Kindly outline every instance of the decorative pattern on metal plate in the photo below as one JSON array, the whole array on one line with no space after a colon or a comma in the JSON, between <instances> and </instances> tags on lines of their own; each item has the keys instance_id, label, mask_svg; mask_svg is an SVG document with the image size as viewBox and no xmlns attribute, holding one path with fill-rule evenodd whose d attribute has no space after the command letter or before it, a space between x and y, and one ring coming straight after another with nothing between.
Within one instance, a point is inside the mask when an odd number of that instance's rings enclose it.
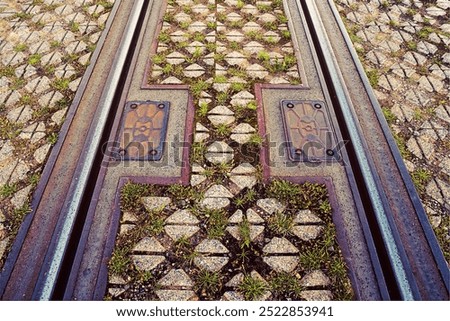
<instances>
[{"instance_id":1,"label":"decorative pattern on metal plate","mask_svg":"<svg viewBox=\"0 0 450 321\"><path fill-rule=\"evenodd\" d=\"M119 148L115 156L116 159L127 160L145 160L156 161L160 160L162 156L164 143L166 135L169 111L170 103L165 101L160 102L154 101L131 101L126 104L119 134Z\"/></svg>"},{"instance_id":2,"label":"decorative pattern on metal plate","mask_svg":"<svg viewBox=\"0 0 450 321\"><path fill-rule=\"evenodd\" d=\"M293 161L312 162L321 162L329 160L339 160L339 155L336 143L335 135L331 125L327 108L324 102L318 101L282 100L281 105L284 127L289 159Z\"/></svg>"}]
</instances>

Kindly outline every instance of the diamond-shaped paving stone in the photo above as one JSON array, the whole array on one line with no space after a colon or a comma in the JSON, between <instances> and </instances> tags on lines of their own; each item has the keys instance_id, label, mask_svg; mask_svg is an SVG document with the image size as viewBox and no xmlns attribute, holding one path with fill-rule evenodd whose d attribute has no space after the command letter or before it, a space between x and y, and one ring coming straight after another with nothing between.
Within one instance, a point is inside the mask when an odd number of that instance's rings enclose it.
<instances>
[{"instance_id":1,"label":"diamond-shaped paving stone","mask_svg":"<svg viewBox=\"0 0 450 321\"><path fill-rule=\"evenodd\" d=\"M242 29L245 33L252 32L256 32L261 30L262 28L258 23L251 21L245 24L244 25Z\"/></svg>"},{"instance_id":2,"label":"diamond-shaped paving stone","mask_svg":"<svg viewBox=\"0 0 450 321\"><path fill-rule=\"evenodd\" d=\"M228 144L222 141L216 141L207 147L207 152L212 153L233 153L234 151Z\"/></svg>"},{"instance_id":3,"label":"diamond-shaped paving stone","mask_svg":"<svg viewBox=\"0 0 450 321\"><path fill-rule=\"evenodd\" d=\"M229 198L204 198L201 204L204 208L211 209L221 209L226 207L230 205L230 201Z\"/></svg>"},{"instance_id":4,"label":"diamond-shaped paving stone","mask_svg":"<svg viewBox=\"0 0 450 321\"><path fill-rule=\"evenodd\" d=\"M278 253L298 253L299 251L294 245L285 238L274 237L263 249L264 254L265 253L271 254Z\"/></svg>"},{"instance_id":5,"label":"diamond-shaped paving stone","mask_svg":"<svg viewBox=\"0 0 450 321\"><path fill-rule=\"evenodd\" d=\"M234 51L225 56L225 60L229 65L236 66L244 67L249 64L245 56L241 53Z\"/></svg>"},{"instance_id":6,"label":"diamond-shaped paving stone","mask_svg":"<svg viewBox=\"0 0 450 321\"><path fill-rule=\"evenodd\" d=\"M196 131L199 132L209 132L208 128L207 128L199 122L197 122L196 125ZM194 172L194 169L193 170ZM203 170L204 172L204 169Z\"/></svg>"},{"instance_id":7,"label":"diamond-shaped paving stone","mask_svg":"<svg viewBox=\"0 0 450 321\"><path fill-rule=\"evenodd\" d=\"M199 231L199 227L198 226L194 226L184 225L185 226L177 225L166 225L164 229L165 229L166 234L170 237L175 241L183 237L189 238Z\"/></svg>"},{"instance_id":8,"label":"diamond-shaped paving stone","mask_svg":"<svg viewBox=\"0 0 450 321\"><path fill-rule=\"evenodd\" d=\"M256 129L251 126L250 124L246 123L242 123L233 128L232 133L237 134L243 134L252 133L256 132Z\"/></svg>"},{"instance_id":9,"label":"diamond-shaped paving stone","mask_svg":"<svg viewBox=\"0 0 450 321\"><path fill-rule=\"evenodd\" d=\"M188 27L188 31L191 33L200 32L202 32L207 29L207 25L203 22L199 21L195 22L194 22Z\"/></svg>"},{"instance_id":10,"label":"diamond-shaped paving stone","mask_svg":"<svg viewBox=\"0 0 450 321\"><path fill-rule=\"evenodd\" d=\"M193 64L189 66L184 69L183 74L187 77L191 78L195 78L199 77L205 73L205 69L199 65L194 63L195 64Z\"/></svg>"},{"instance_id":11,"label":"diamond-shaped paving stone","mask_svg":"<svg viewBox=\"0 0 450 321\"><path fill-rule=\"evenodd\" d=\"M193 174L192 176L191 174L191 178L190 182L192 186L197 186L201 184L206 181L207 177L203 175L199 175Z\"/></svg>"},{"instance_id":12,"label":"diamond-shaped paving stone","mask_svg":"<svg viewBox=\"0 0 450 321\"><path fill-rule=\"evenodd\" d=\"M245 301L245 298L243 294L239 292L235 291L229 291L225 292L222 298L222 300L227 301Z\"/></svg>"},{"instance_id":13,"label":"diamond-shaped paving stone","mask_svg":"<svg viewBox=\"0 0 450 321\"><path fill-rule=\"evenodd\" d=\"M228 220L229 223L238 224L242 222L244 218L243 211L239 209L240 210L236 210L236 211Z\"/></svg>"},{"instance_id":14,"label":"diamond-shaped paving stone","mask_svg":"<svg viewBox=\"0 0 450 321\"><path fill-rule=\"evenodd\" d=\"M278 43L281 39L281 37L276 32L272 31L267 31L269 32L264 33L263 37L265 41L273 43Z\"/></svg>"},{"instance_id":15,"label":"diamond-shaped paving stone","mask_svg":"<svg viewBox=\"0 0 450 321\"><path fill-rule=\"evenodd\" d=\"M171 34L170 35L171 40L174 42L184 42L189 40L189 36L184 32L180 30L179 30L177 31L176 31Z\"/></svg>"},{"instance_id":16,"label":"diamond-shaped paving stone","mask_svg":"<svg viewBox=\"0 0 450 321\"><path fill-rule=\"evenodd\" d=\"M241 284L244 279L244 274L242 273L238 273L238 274L232 277L226 284L227 287L237 287Z\"/></svg>"},{"instance_id":17,"label":"diamond-shaped paving stone","mask_svg":"<svg viewBox=\"0 0 450 321\"><path fill-rule=\"evenodd\" d=\"M261 224L265 222L253 209L247 209L246 214L248 222L252 224Z\"/></svg>"},{"instance_id":18,"label":"diamond-shaped paving stone","mask_svg":"<svg viewBox=\"0 0 450 321\"><path fill-rule=\"evenodd\" d=\"M199 253L205 253L222 254L229 253L229 251L219 240L213 239L204 239L195 249L195 251Z\"/></svg>"},{"instance_id":19,"label":"diamond-shaped paving stone","mask_svg":"<svg viewBox=\"0 0 450 321\"><path fill-rule=\"evenodd\" d=\"M234 112L230 110L230 109L225 106L216 106L216 107L212 109L212 110L208 112L208 114L215 115L227 115L229 116L234 115Z\"/></svg>"},{"instance_id":20,"label":"diamond-shaped paving stone","mask_svg":"<svg viewBox=\"0 0 450 321\"><path fill-rule=\"evenodd\" d=\"M307 225L303 226L294 226L292 229L293 234L294 234L301 239L305 241L307 241L315 239L319 236L323 229L323 227L321 226L310 225Z\"/></svg>"},{"instance_id":21,"label":"diamond-shaped paving stone","mask_svg":"<svg viewBox=\"0 0 450 321\"><path fill-rule=\"evenodd\" d=\"M239 175L252 174L256 172L256 168L249 163L242 163L231 171L231 174L234 175Z\"/></svg>"},{"instance_id":22,"label":"diamond-shaped paving stone","mask_svg":"<svg viewBox=\"0 0 450 321\"><path fill-rule=\"evenodd\" d=\"M294 223L303 224L311 224L322 223L323 221L317 216L310 211L312 210L300 210L297 214L293 221Z\"/></svg>"},{"instance_id":23,"label":"diamond-shaped paving stone","mask_svg":"<svg viewBox=\"0 0 450 321\"><path fill-rule=\"evenodd\" d=\"M204 44L198 41L195 41L191 43L185 48L190 54L194 54L196 52L204 53L206 49Z\"/></svg>"},{"instance_id":24,"label":"diamond-shaped paving stone","mask_svg":"<svg viewBox=\"0 0 450 321\"><path fill-rule=\"evenodd\" d=\"M226 21L227 20L231 22L236 22L242 20L242 18L239 14L235 12L233 12L229 13L226 17Z\"/></svg>"},{"instance_id":25,"label":"diamond-shaped paving stone","mask_svg":"<svg viewBox=\"0 0 450 321\"><path fill-rule=\"evenodd\" d=\"M197 300L197 297L195 293L191 290L156 290L158 291L154 291L161 301L182 301Z\"/></svg>"},{"instance_id":26,"label":"diamond-shaped paving stone","mask_svg":"<svg viewBox=\"0 0 450 321\"><path fill-rule=\"evenodd\" d=\"M314 270L306 275L301 279L300 284L301 285L305 287L325 287L330 285L331 281L327 275L320 270Z\"/></svg>"},{"instance_id":27,"label":"diamond-shaped paving stone","mask_svg":"<svg viewBox=\"0 0 450 321\"><path fill-rule=\"evenodd\" d=\"M183 12L180 12L174 16L174 20L179 23L188 23L192 22L192 21L191 17L187 14Z\"/></svg>"},{"instance_id":28,"label":"diamond-shaped paving stone","mask_svg":"<svg viewBox=\"0 0 450 321\"><path fill-rule=\"evenodd\" d=\"M190 225L195 225L199 223L199 221L189 210L183 209L185 210L178 210L166 219L166 224L179 225L185 225L183 224Z\"/></svg>"},{"instance_id":29,"label":"diamond-shaped paving stone","mask_svg":"<svg viewBox=\"0 0 450 321\"><path fill-rule=\"evenodd\" d=\"M248 42L250 43L245 44L243 48L244 52L251 54L256 54L264 50L264 46L258 42L254 41Z\"/></svg>"},{"instance_id":30,"label":"diamond-shaped paving stone","mask_svg":"<svg viewBox=\"0 0 450 321\"><path fill-rule=\"evenodd\" d=\"M228 257L221 257L211 256L207 257L203 256L198 256L194 258L194 263L199 269L206 270L212 272L217 272L219 271L228 263L229 259Z\"/></svg>"},{"instance_id":31,"label":"diamond-shaped paving stone","mask_svg":"<svg viewBox=\"0 0 450 321\"><path fill-rule=\"evenodd\" d=\"M306 291L302 291L300 295L301 297L302 298L308 301L331 301L333 298L331 291L325 290L310 290Z\"/></svg>"},{"instance_id":32,"label":"diamond-shaped paving stone","mask_svg":"<svg viewBox=\"0 0 450 321\"><path fill-rule=\"evenodd\" d=\"M176 65L180 64L184 62L186 57L182 54L176 51L175 51L166 56L166 62L172 65Z\"/></svg>"},{"instance_id":33,"label":"diamond-shaped paving stone","mask_svg":"<svg viewBox=\"0 0 450 321\"><path fill-rule=\"evenodd\" d=\"M260 235L264 232L264 226L256 225L251 225L249 226L250 234L250 240L252 241L254 240ZM240 231L239 226L228 226L226 229L233 237L239 241L242 239L240 233Z\"/></svg>"},{"instance_id":34,"label":"diamond-shaped paving stone","mask_svg":"<svg viewBox=\"0 0 450 321\"><path fill-rule=\"evenodd\" d=\"M269 13L265 13L265 14L259 16L258 19L261 23L271 23L277 21L277 17Z\"/></svg>"},{"instance_id":35,"label":"diamond-shaped paving stone","mask_svg":"<svg viewBox=\"0 0 450 321\"><path fill-rule=\"evenodd\" d=\"M257 181L256 177L252 176L240 175L234 175L230 177L230 180L238 186L241 190L245 188L251 188L256 185Z\"/></svg>"},{"instance_id":36,"label":"diamond-shaped paving stone","mask_svg":"<svg viewBox=\"0 0 450 321\"><path fill-rule=\"evenodd\" d=\"M227 125L234 123L235 119L235 117L233 116L221 115L209 115L208 118L214 126L217 126L222 124Z\"/></svg>"},{"instance_id":37,"label":"diamond-shaped paving stone","mask_svg":"<svg viewBox=\"0 0 450 321\"><path fill-rule=\"evenodd\" d=\"M160 279L158 283L160 286L167 287L181 287L188 288L193 286L194 284L193 282L186 272L182 269L173 269L167 274L162 278Z\"/></svg>"},{"instance_id":38,"label":"diamond-shaped paving stone","mask_svg":"<svg viewBox=\"0 0 450 321\"><path fill-rule=\"evenodd\" d=\"M142 197L141 200L142 203L146 209L146 210L150 212L155 211L159 211L163 209L168 205L171 203L171 199L168 197Z\"/></svg>"},{"instance_id":39,"label":"diamond-shaped paving stone","mask_svg":"<svg viewBox=\"0 0 450 321\"><path fill-rule=\"evenodd\" d=\"M192 7L192 12L196 13L197 14L205 15L209 13L209 10L207 6L203 4L197 4Z\"/></svg>"},{"instance_id":40,"label":"diamond-shaped paving stone","mask_svg":"<svg viewBox=\"0 0 450 321\"><path fill-rule=\"evenodd\" d=\"M138 217L134 214L130 212L124 212L121 221L121 223L126 222L130 222L134 223L138 222Z\"/></svg>"},{"instance_id":41,"label":"diamond-shaped paving stone","mask_svg":"<svg viewBox=\"0 0 450 321\"><path fill-rule=\"evenodd\" d=\"M222 185L213 185L204 193L205 198L232 198L233 196L233 194L226 188Z\"/></svg>"},{"instance_id":42,"label":"diamond-shaped paving stone","mask_svg":"<svg viewBox=\"0 0 450 321\"><path fill-rule=\"evenodd\" d=\"M293 271L297 266L299 261L297 257L295 256L270 256L268 257L263 257L263 261L267 264L275 271L279 273L284 272L289 273Z\"/></svg>"},{"instance_id":43,"label":"diamond-shaped paving stone","mask_svg":"<svg viewBox=\"0 0 450 321\"><path fill-rule=\"evenodd\" d=\"M165 256L155 255L131 255L131 258L136 269L140 271L150 271L157 267L160 264L165 260Z\"/></svg>"},{"instance_id":44,"label":"diamond-shaped paving stone","mask_svg":"<svg viewBox=\"0 0 450 321\"><path fill-rule=\"evenodd\" d=\"M278 212L283 212L285 208L285 206L277 200L273 198L268 198L264 199L261 199L257 201L257 206L259 207L268 213L268 214L272 214Z\"/></svg>"},{"instance_id":45,"label":"diamond-shaped paving stone","mask_svg":"<svg viewBox=\"0 0 450 321\"><path fill-rule=\"evenodd\" d=\"M143 239L139 241L133 249L134 252L147 252L162 253L166 252L166 249L157 241L155 237L144 237Z\"/></svg>"},{"instance_id":46,"label":"diamond-shaped paving stone","mask_svg":"<svg viewBox=\"0 0 450 321\"><path fill-rule=\"evenodd\" d=\"M245 36L243 34L236 30L233 30L225 34L227 40L230 42L235 42L240 43L244 41L245 40Z\"/></svg>"},{"instance_id":47,"label":"diamond-shaped paving stone","mask_svg":"<svg viewBox=\"0 0 450 321\"><path fill-rule=\"evenodd\" d=\"M246 73L252 78L254 78L263 79L269 75L269 73L265 68L258 64L252 64L246 68Z\"/></svg>"}]
</instances>

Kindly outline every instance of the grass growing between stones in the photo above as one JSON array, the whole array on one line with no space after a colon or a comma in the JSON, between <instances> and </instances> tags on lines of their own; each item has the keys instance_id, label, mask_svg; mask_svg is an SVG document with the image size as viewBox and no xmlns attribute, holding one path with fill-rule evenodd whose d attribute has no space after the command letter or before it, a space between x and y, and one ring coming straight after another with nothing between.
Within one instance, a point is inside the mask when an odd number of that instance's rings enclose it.
<instances>
[{"instance_id":1,"label":"grass growing between stones","mask_svg":"<svg viewBox=\"0 0 450 321\"><path fill-rule=\"evenodd\" d=\"M259 183L253 189L245 189L230 200L230 205L222 209L208 209L201 206L203 195L210 185L194 187L179 185L164 186L139 184L128 182L122 187L120 202L122 214L116 245L109 262L109 274L112 279L119 277L128 282L120 287L126 291L116 297L112 296L113 291L107 295L107 299L146 300L157 300L158 281L171 269L183 269L191 279L193 283L192 289L200 300L219 300L228 291L236 291L246 300L257 300L263 298L278 300L303 300L302 292L308 290L301 282L302 278L315 271L323 271L331 281L329 286L315 288L321 290L331 292L334 300L349 300L354 298L350 282L347 276L347 267L343 259L337 242L328 199L328 189L323 185L310 183L298 184L278 179L266 184ZM274 271L263 260L263 249L272 238L283 238L299 249L299 254L292 254L298 258L298 266L290 273ZM196 247L207 240L217 242L226 247L229 252L224 256L230 259L227 264L219 270L210 270L197 264L204 254L197 252ZM160 253L149 252L148 255L162 255L166 260L148 270L143 270L134 264L133 255L147 255L134 249L144 238L154 238L166 249ZM167 218L179 210L187 211L199 221L194 225L200 228L195 233L172 239L167 235ZM294 218L300 210L313 212L320 220L320 234L316 239L302 240L293 233L295 225ZM257 226L264 227L262 234L255 236L255 223L245 216L241 222L232 224L229 218L240 209L244 214L248 209L252 209L264 220ZM268 198L277 200L283 204L283 209L270 215L257 206L259 200ZM171 201L164 206L149 210L148 205L143 199L149 197L168 197ZM240 272L242 276L239 282L233 289L227 283ZM232 237L230 226L235 228L236 238ZM206 254L209 259L222 254Z\"/></svg>"}]
</instances>

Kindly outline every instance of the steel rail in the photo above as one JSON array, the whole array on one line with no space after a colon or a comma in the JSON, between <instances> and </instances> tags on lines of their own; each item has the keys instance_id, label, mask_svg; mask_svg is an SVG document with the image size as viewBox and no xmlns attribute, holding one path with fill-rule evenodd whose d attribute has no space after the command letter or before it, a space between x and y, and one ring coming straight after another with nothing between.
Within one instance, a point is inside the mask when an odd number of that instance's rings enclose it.
<instances>
[{"instance_id":1,"label":"steel rail","mask_svg":"<svg viewBox=\"0 0 450 321\"><path fill-rule=\"evenodd\" d=\"M350 51L351 55L372 105L377 107L374 110L382 128L391 151L397 167L404 182L410 199L416 210L417 216L436 261L437 266L441 273L443 280L448 292L450 293L450 270L438 242L435 234L430 224L426 213L418 195L411 177L408 171L395 141L393 137L390 133L390 128L384 116L381 111L381 108L376 98L357 54L353 47L351 40L346 31L346 28L334 3L333 0L328 0L329 6L338 24L345 42Z\"/></svg>"},{"instance_id":2,"label":"steel rail","mask_svg":"<svg viewBox=\"0 0 450 321\"><path fill-rule=\"evenodd\" d=\"M374 168L373 163L366 151L366 145L357 119L352 111L353 109L352 103L347 91L339 66L333 54L333 50L322 22L321 17L314 1L312 0L296 0L300 5L308 19L307 20L311 30L314 30L316 50L319 51L323 58L323 68L328 71L328 75L331 83L336 94L335 99L341 110L347 131L349 135L350 142L354 150L360 172L363 179L379 229L397 285L400 295L403 300L411 300L420 299L420 295L414 278L411 276L409 263L406 259L406 254L399 240L398 234L392 221L390 210L387 205L385 193L381 186L379 178Z\"/></svg>"},{"instance_id":3,"label":"steel rail","mask_svg":"<svg viewBox=\"0 0 450 321\"><path fill-rule=\"evenodd\" d=\"M91 129L85 144L86 148L80 162L78 167L82 167L78 178L72 182L70 189L71 193L63 208L64 216L61 229L57 237L56 245L52 252L49 266L45 268L45 274L42 270L38 281L38 288L35 289L33 297L39 300L50 300L52 296L70 238L76 218L82 202L84 193L87 187L90 175L94 166L95 158L101 146L101 139L112 108L114 98L118 89L121 75L125 65L131 45L145 2L145 0L136 0L133 7L117 54L113 63L114 68L109 73L105 88L102 94L98 108L100 112L97 123Z\"/></svg>"}]
</instances>

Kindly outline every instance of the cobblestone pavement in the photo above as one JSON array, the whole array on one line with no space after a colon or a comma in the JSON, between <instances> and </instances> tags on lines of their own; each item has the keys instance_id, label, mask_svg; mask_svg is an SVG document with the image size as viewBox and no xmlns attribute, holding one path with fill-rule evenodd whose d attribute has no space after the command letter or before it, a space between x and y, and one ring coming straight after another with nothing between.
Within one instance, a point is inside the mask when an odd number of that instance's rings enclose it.
<instances>
[{"instance_id":1,"label":"cobblestone pavement","mask_svg":"<svg viewBox=\"0 0 450 321\"><path fill-rule=\"evenodd\" d=\"M3 264L2 256L7 250L25 214L30 211L29 199L37 183L49 152L58 139L58 133L69 107L100 36L114 0L47 0L19 1L1 0L0 5L0 268Z\"/></svg>"},{"instance_id":2,"label":"cobblestone pavement","mask_svg":"<svg viewBox=\"0 0 450 321\"><path fill-rule=\"evenodd\" d=\"M336 0L341 15L345 20L349 32L387 119L428 214L448 261L450 260L450 237L449 233L450 217L450 80L450 0L425 1L411 0L373 0L369 1L349 0Z\"/></svg>"},{"instance_id":3,"label":"cobblestone pavement","mask_svg":"<svg viewBox=\"0 0 450 321\"><path fill-rule=\"evenodd\" d=\"M313 184L298 185L276 180L268 187L261 185L261 169L259 165L259 150L262 140L257 133L256 105L254 83L297 84L301 82L295 51L281 1L191 0L170 0L165 13L156 51L151 56L152 64L148 84L189 84L193 95L196 112L195 134L191 157L193 163L190 187L176 186L166 187L128 183L122 190L122 207L123 213L115 250L109 265L110 274L107 298L117 300L271 300L302 299L311 300L350 299L352 295L345 265L336 242L326 186Z\"/></svg>"}]
</instances>

